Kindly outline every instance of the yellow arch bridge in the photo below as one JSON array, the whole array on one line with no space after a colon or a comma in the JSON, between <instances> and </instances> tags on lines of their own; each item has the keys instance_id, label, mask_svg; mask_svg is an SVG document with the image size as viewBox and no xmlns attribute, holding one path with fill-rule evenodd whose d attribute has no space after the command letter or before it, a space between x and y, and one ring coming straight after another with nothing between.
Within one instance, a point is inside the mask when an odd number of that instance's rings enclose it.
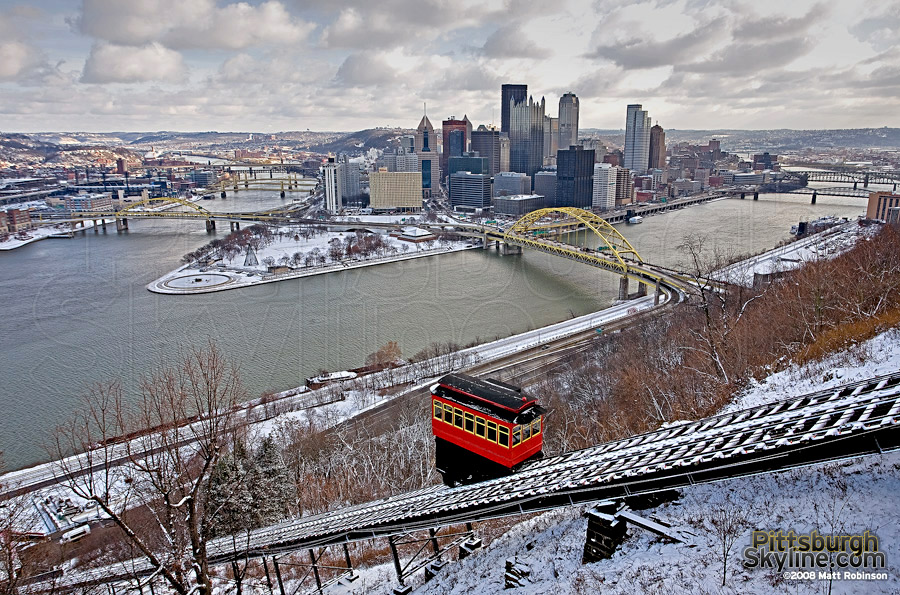
<instances>
[{"instance_id":1,"label":"yellow arch bridge","mask_svg":"<svg viewBox=\"0 0 900 595\"><path fill-rule=\"evenodd\" d=\"M485 228L484 239L485 249L492 242L505 253L528 248L580 262L622 275L619 293L620 300L628 297L628 280L633 279L639 282L638 295L645 295L648 285L654 286L658 295L661 285L671 286L677 290L684 290L683 285L671 275L663 273L647 265L627 239L608 222L596 214L575 207L557 207L537 210L527 214L505 230ZM598 247L589 249L586 245L589 237L597 237ZM560 237L564 234L574 234L575 243L562 242ZM580 233L584 234L585 245L577 246Z\"/></svg>"}]
</instances>

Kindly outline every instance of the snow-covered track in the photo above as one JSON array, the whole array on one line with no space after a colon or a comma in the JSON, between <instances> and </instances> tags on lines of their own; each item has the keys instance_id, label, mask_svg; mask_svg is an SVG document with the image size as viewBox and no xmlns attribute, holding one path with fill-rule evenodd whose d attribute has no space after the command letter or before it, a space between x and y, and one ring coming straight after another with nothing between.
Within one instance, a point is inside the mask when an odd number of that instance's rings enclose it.
<instances>
[{"instance_id":1,"label":"snow-covered track","mask_svg":"<svg viewBox=\"0 0 900 595\"><path fill-rule=\"evenodd\" d=\"M311 517L298 518L252 532L246 549L235 553L230 538L211 542L208 549L212 564L250 556L263 556L326 545L392 535L413 530L519 514L601 499L656 492L687 485L785 469L900 448L900 372L756 407L670 426L655 431L534 462L511 476L455 488L436 486ZM136 567L149 570L143 561L132 561L127 564L64 577L63 582L72 587L134 575Z\"/></svg>"}]
</instances>

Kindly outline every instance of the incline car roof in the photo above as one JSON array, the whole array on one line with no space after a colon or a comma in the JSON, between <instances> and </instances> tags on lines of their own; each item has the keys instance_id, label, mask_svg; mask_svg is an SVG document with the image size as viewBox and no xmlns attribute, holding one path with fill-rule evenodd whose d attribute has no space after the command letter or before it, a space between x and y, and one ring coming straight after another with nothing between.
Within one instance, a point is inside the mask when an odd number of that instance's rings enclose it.
<instances>
[{"instance_id":1,"label":"incline car roof","mask_svg":"<svg viewBox=\"0 0 900 595\"><path fill-rule=\"evenodd\" d=\"M484 402L489 405L493 405L511 412L517 413L528 407L536 404L536 400L523 394L509 385L493 381L484 380L463 374L449 374L439 380L438 384L454 391L468 395Z\"/></svg>"}]
</instances>

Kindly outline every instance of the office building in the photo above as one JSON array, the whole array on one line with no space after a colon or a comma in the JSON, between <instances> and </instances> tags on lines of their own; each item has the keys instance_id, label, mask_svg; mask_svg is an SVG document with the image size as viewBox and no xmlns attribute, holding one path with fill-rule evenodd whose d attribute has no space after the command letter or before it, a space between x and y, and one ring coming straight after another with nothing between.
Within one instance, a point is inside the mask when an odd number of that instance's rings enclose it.
<instances>
[{"instance_id":1,"label":"office building","mask_svg":"<svg viewBox=\"0 0 900 595\"><path fill-rule=\"evenodd\" d=\"M84 194L79 194L66 196L64 200L65 207L68 211L73 212L106 211L113 211L112 199L110 194Z\"/></svg>"},{"instance_id":2,"label":"office building","mask_svg":"<svg viewBox=\"0 0 900 595\"><path fill-rule=\"evenodd\" d=\"M529 97L528 101L516 104L511 100L510 105L510 170L532 176L541 169L543 162L543 142L545 99L541 99L540 103L534 102L533 98Z\"/></svg>"},{"instance_id":3,"label":"office building","mask_svg":"<svg viewBox=\"0 0 900 595\"><path fill-rule=\"evenodd\" d=\"M630 170L626 168L616 167L616 206L633 203L633 184Z\"/></svg>"},{"instance_id":4,"label":"office building","mask_svg":"<svg viewBox=\"0 0 900 595\"><path fill-rule=\"evenodd\" d=\"M449 176L451 190L450 195L450 202L455 209L480 211L491 208L491 179L489 175L460 171Z\"/></svg>"},{"instance_id":5,"label":"office building","mask_svg":"<svg viewBox=\"0 0 900 595\"><path fill-rule=\"evenodd\" d=\"M403 147L395 150L385 150L382 156L378 161L378 167L384 167L390 172L404 172L419 171L419 161L417 153L408 153ZM347 195L345 190L345 196Z\"/></svg>"},{"instance_id":6,"label":"office building","mask_svg":"<svg viewBox=\"0 0 900 595\"><path fill-rule=\"evenodd\" d=\"M586 150L582 147L577 145L557 152L557 189L555 206L559 207L564 206L584 208L590 208L592 201L594 165L594 150Z\"/></svg>"},{"instance_id":7,"label":"office building","mask_svg":"<svg viewBox=\"0 0 900 595\"><path fill-rule=\"evenodd\" d=\"M333 157L329 157L324 169L325 203L326 210L336 214L341 210L343 201L342 181L342 177L343 164L337 163Z\"/></svg>"},{"instance_id":8,"label":"office building","mask_svg":"<svg viewBox=\"0 0 900 595\"><path fill-rule=\"evenodd\" d=\"M559 101L559 107L558 118L559 122L558 131L559 138L558 145L561 148L578 145L579 100L573 92L568 92L561 97Z\"/></svg>"},{"instance_id":9,"label":"office building","mask_svg":"<svg viewBox=\"0 0 900 595\"><path fill-rule=\"evenodd\" d=\"M488 160L488 165L486 173L492 176L496 175L500 171L500 156L501 152L500 143L500 132L495 128L488 128L481 124L477 130L472 132L471 146L471 150L477 153Z\"/></svg>"},{"instance_id":10,"label":"office building","mask_svg":"<svg viewBox=\"0 0 900 595\"><path fill-rule=\"evenodd\" d=\"M443 153L441 155L441 166L442 174L446 179L447 173L448 161L450 156L459 156L466 151L467 142L466 135L470 125L468 120L457 120L455 116L451 116L442 122ZM451 145L451 131L461 131L463 136L456 135Z\"/></svg>"},{"instance_id":11,"label":"office building","mask_svg":"<svg viewBox=\"0 0 900 595\"><path fill-rule=\"evenodd\" d=\"M508 134L509 133L501 132L499 137L500 153L499 171L509 171L510 167L510 140Z\"/></svg>"},{"instance_id":12,"label":"office building","mask_svg":"<svg viewBox=\"0 0 900 595\"><path fill-rule=\"evenodd\" d=\"M6 222L5 225L9 233L14 233L32 228L30 211L26 209L24 210L9 208L5 213Z\"/></svg>"},{"instance_id":13,"label":"office building","mask_svg":"<svg viewBox=\"0 0 900 595\"><path fill-rule=\"evenodd\" d=\"M362 194L361 187L361 176L359 163L352 162L346 154L340 154L337 161L342 165L341 171L342 177L341 183L343 199L356 199Z\"/></svg>"},{"instance_id":14,"label":"office building","mask_svg":"<svg viewBox=\"0 0 900 595\"><path fill-rule=\"evenodd\" d=\"M415 138L415 152L419 158L419 168L421 172L423 197L427 198L431 197L433 186L437 184L440 176L438 155L436 148L433 126L424 114L417 128Z\"/></svg>"},{"instance_id":15,"label":"office building","mask_svg":"<svg viewBox=\"0 0 900 595\"><path fill-rule=\"evenodd\" d=\"M616 203L616 195L617 167L604 163L596 163L594 167L592 197L592 207L598 209L606 211L614 208Z\"/></svg>"},{"instance_id":16,"label":"office building","mask_svg":"<svg viewBox=\"0 0 900 595\"><path fill-rule=\"evenodd\" d=\"M556 170L543 170L536 173L533 179L534 194L545 196L546 206L552 206L556 205L557 174Z\"/></svg>"},{"instance_id":17,"label":"office building","mask_svg":"<svg viewBox=\"0 0 900 595\"><path fill-rule=\"evenodd\" d=\"M215 185L218 181L217 173L213 170L195 170L197 169L191 171L190 176L195 183L197 187L209 187Z\"/></svg>"},{"instance_id":18,"label":"office building","mask_svg":"<svg viewBox=\"0 0 900 595\"><path fill-rule=\"evenodd\" d=\"M462 171L474 174L479 174L490 175L488 172L488 160L474 152L467 152L460 156L449 157L447 174L448 178L448 191L451 196L453 195L453 181L452 174Z\"/></svg>"},{"instance_id":19,"label":"office building","mask_svg":"<svg viewBox=\"0 0 900 595\"><path fill-rule=\"evenodd\" d=\"M448 136L449 141L447 145L445 145L445 150L447 154L447 159L462 156L466 151L465 145L466 143L465 132L461 130L451 130Z\"/></svg>"},{"instance_id":20,"label":"office building","mask_svg":"<svg viewBox=\"0 0 900 595\"><path fill-rule=\"evenodd\" d=\"M525 103L527 96L527 85L505 84L501 88L501 126L500 131L503 133L510 133L510 105L511 101L517 103Z\"/></svg>"},{"instance_id":21,"label":"office building","mask_svg":"<svg viewBox=\"0 0 900 595\"><path fill-rule=\"evenodd\" d=\"M891 209L900 206L900 194L889 192L870 192L868 200L866 214L866 219L888 221Z\"/></svg>"},{"instance_id":22,"label":"office building","mask_svg":"<svg viewBox=\"0 0 900 595\"><path fill-rule=\"evenodd\" d=\"M417 172L389 172L382 168L376 172L371 172L369 176L370 186L370 207L375 211L383 211L387 210L408 212L413 211L420 211L422 207L422 196L421 175Z\"/></svg>"},{"instance_id":23,"label":"office building","mask_svg":"<svg viewBox=\"0 0 900 595\"><path fill-rule=\"evenodd\" d=\"M400 137L399 141L400 143L400 147L403 148L406 153L415 153L415 135L405 135Z\"/></svg>"},{"instance_id":24,"label":"office building","mask_svg":"<svg viewBox=\"0 0 900 595\"><path fill-rule=\"evenodd\" d=\"M502 196L492 198L493 209L495 215L508 215L517 217L521 217L530 212L547 207L546 198L537 194L523 194L525 195Z\"/></svg>"},{"instance_id":25,"label":"office building","mask_svg":"<svg viewBox=\"0 0 900 595\"><path fill-rule=\"evenodd\" d=\"M624 167L639 174L643 173L648 169L650 145L650 118L647 111L641 109L643 105L637 104L627 105L624 159Z\"/></svg>"},{"instance_id":26,"label":"office building","mask_svg":"<svg viewBox=\"0 0 900 595\"><path fill-rule=\"evenodd\" d=\"M500 172L494 176L493 185L493 196L506 196L526 194L530 194L532 186L531 178L524 174L516 172Z\"/></svg>"},{"instance_id":27,"label":"office building","mask_svg":"<svg viewBox=\"0 0 900 595\"><path fill-rule=\"evenodd\" d=\"M555 118L545 115L544 120L543 159L543 165L555 165L556 154L559 148L559 118Z\"/></svg>"},{"instance_id":28,"label":"office building","mask_svg":"<svg viewBox=\"0 0 900 595\"><path fill-rule=\"evenodd\" d=\"M579 144L588 150L594 150L595 156L595 163L603 162L607 152L607 147L599 140L592 138L583 138L585 139L580 139Z\"/></svg>"},{"instance_id":29,"label":"office building","mask_svg":"<svg viewBox=\"0 0 900 595\"><path fill-rule=\"evenodd\" d=\"M648 169L665 169L666 165L666 154L665 133L663 128L657 124L652 127L650 131Z\"/></svg>"}]
</instances>

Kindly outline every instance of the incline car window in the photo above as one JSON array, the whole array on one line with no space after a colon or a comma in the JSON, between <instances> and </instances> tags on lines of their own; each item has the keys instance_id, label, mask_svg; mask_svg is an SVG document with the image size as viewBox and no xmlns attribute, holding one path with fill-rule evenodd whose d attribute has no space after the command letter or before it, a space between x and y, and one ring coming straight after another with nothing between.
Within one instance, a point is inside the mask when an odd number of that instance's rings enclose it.
<instances>
[{"instance_id":1,"label":"incline car window","mask_svg":"<svg viewBox=\"0 0 900 595\"><path fill-rule=\"evenodd\" d=\"M442 407L440 402L436 400L433 401L434 405L434 418L439 419L443 418L442 417Z\"/></svg>"},{"instance_id":2,"label":"incline car window","mask_svg":"<svg viewBox=\"0 0 900 595\"><path fill-rule=\"evenodd\" d=\"M485 437L485 420L480 417L476 417L476 429L475 434L480 437Z\"/></svg>"},{"instance_id":3,"label":"incline car window","mask_svg":"<svg viewBox=\"0 0 900 595\"><path fill-rule=\"evenodd\" d=\"M487 423L487 438L489 441L496 442L497 440L497 425L495 422L489 421Z\"/></svg>"},{"instance_id":4,"label":"incline car window","mask_svg":"<svg viewBox=\"0 0 900 595\"><path fill-rule=\"evenodd\" d=\"M454 425L459 428L463 428L463 411L457 408L454 408Z\"/></svg>"},{"instance_id":5,"label":"incline car window","mask_svg":"<svg viewBox=\"0 0 900 595\"><path fill-rule=\"evenodd\" d=\"M474 415L470 413L466 412L464 415L465 419L464 428L466 432L474 433Z\"/></svg>"},{"instance_id":6,"label":"incline car window","mask_svg":"<svg viewBox=\"0 0 900 595\"><path fill-rule=\"evenodd\" d=\"M509 429L505 427L501 426L498 428L499 434L499 439L498 441L499 445L508 448L509 446Z\"/></svg>"}]
</instances>

